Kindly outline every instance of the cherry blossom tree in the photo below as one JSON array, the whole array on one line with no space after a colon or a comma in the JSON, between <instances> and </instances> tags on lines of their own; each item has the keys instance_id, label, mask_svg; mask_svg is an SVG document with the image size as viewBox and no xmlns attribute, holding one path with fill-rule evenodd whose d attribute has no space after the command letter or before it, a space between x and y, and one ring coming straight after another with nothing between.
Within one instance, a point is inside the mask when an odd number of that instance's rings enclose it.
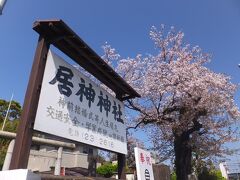
<instances>
[{"instance_id":1,"label":"cherry blossom tree","mask_svg":"<svg viewBox=\"0 0 240 180\"><path fill-rule=\"evenodd\" d=\"M206 65L210 60L210 56L206 54L197 46L193 47L183 42L184 32L176 32L173 27L166 33L163 25L158 29L153 26L150 32L150 37L154 42L157 54L144 56L140 54L133 58L122 58L118 55L114 55L115 51L108 45L104 46L105 53L104 57L107 57L108 62L114 60L117 56L118 61L111 64L116 64L116 70L137 92L141 94L141 98L126 101L126 107L139 112L134 121L134 128L140 127L147 129L153 142L154 148L159 153L168 157L173 156L178 180L186 180L192 171L192 156L193 152L208 155L218 155L227 151L223 147L223 143L236 140L236 129L234 125L238 120L240 113L237 106L234 102L234 96L237 86L230 82L230 77L220 73L216 73L207 68Z\"/></svg>"},{"instance_id":2,"label":"cherry blossom tree","mask_svg":"<svg viewBox=\"0 0 240 180\"><path fill-rule=\"evenodd\" d=\"M140 147L138 148L144 149L145 147L143 142L135 137L131 135L128 135L127 140L127 147L128 153L126 158L127 166L130 167L135 167L136 161L135 163L135 159L134 148L136 147Z\"/></svg>"}]
</instances>

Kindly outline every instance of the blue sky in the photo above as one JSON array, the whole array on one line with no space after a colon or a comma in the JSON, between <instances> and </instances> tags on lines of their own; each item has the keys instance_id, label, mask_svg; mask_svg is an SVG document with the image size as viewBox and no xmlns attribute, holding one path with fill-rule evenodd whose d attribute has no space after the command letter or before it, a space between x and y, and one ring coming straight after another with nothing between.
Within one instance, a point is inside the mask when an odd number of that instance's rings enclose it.
<instances>
[{"instance_id":1,"label":"blue sky","mask_svg":"<svg viewBox=\"0 0 240 180\"><path fill-rule=\"evenodd\" d=\"M6 5L0 18L0 81L1 87L0 94L0 98L9 99L14 91L14 99L18 101L22 104L23 102L37 42L38 34L32 30L32 25L35 20L44 19L62 19L89 45L100 55L103 53L101 47L106 41L118 50L119 54L123 57L134 56L139 53L144 54L153 52L153 44L149 37L149 31L152 25L159 26L162 24L169 26L174 26L178 30L182 30L185 34L185 41L193 45L198 45L206 52L212 54L212 62L207 66L217 72L224 73L231 76L233 82L240 83L240 70L237 65L240 61L240 0L234 0L147 0L123 0L119 1L107 0L102 1L94 0L83 1L51 0L31 1L33 0L18 1L8 0ZM240 93L236 93L236 102L239 104Z\"/></svg>"}]
</instances>

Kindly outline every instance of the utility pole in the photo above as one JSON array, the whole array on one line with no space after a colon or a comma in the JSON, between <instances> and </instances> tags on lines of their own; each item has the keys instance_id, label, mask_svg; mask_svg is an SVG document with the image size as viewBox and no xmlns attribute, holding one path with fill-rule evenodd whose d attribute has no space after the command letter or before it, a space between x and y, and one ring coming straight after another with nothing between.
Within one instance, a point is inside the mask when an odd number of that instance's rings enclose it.
<instances>
[{"instance_id":1,"label":"utility pole","mask_svg":"<svg viewBox=\"0 0 240 180\"><path fill-rule=\"evenodd\" d=\"M12 94L8 107L5 118L3 123L1 131L2 130L3 132L5 125L6 122L10 109L13 98L13 94Z\"/></svg>"},{"instance_id":2,"label":"utility pole","mask_svg":"<svg viewBox=\"0 0 240 180\"><path fill-rule=\"evenodd\" d=\"M2 12L5 5L7 1L8 0L0 0L0 15L2 15Z\"/></svg>"}]
</instances>

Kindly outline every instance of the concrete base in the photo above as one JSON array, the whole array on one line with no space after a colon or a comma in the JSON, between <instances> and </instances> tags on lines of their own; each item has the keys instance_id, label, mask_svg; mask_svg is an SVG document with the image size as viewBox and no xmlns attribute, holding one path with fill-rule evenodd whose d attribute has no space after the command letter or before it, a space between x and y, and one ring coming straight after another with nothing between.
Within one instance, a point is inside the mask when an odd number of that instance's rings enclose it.
<instances>
[{"instance_id":1,"label":"concrete base","mask_svg":"<svg viewBox=\"0 0 240 180\"><path fill-rule=\"evenodd\" d=\"M0 171L0 179L3 180L17 180L15 179L20 180L41 180L41 177L39 175L35 174L29 170L27 169L15 169L17 170L12 170Z\"/></svg>"}]
</instances>

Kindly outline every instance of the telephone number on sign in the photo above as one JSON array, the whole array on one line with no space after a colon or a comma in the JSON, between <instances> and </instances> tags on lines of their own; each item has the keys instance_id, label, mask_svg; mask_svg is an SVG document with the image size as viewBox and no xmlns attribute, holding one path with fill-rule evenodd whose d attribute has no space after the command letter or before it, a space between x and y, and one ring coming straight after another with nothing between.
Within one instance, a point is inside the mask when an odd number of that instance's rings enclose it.
<instances>
[{"instance_id":1,"label":"telephone number on sign","mask_svg":"<svg viewBox=\"0 0 240 180\"><path fill-rule=\"evenodd\" d=\"M86 141L90 142L91 143L96 143L107 148L107 147L110 148L114 148L114 142L105 138L99 137L95 137L94 135L87 133L82 133L82 138Z\"/></svg>"}]
</instances>

